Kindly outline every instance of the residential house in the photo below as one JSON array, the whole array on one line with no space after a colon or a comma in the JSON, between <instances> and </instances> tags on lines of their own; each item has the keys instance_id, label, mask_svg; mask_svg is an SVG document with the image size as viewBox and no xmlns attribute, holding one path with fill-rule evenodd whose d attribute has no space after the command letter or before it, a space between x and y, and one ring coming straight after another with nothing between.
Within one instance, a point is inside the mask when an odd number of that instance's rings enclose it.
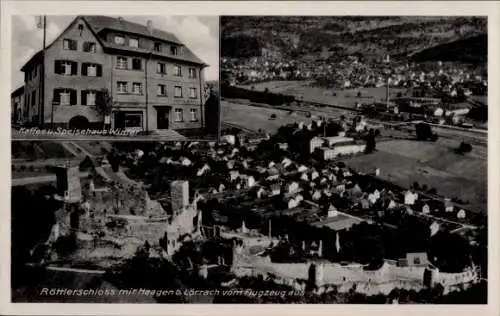
<instances>
[{"instance_id":1,"label":"residential house","mask_svg":"<svg viewBox=\"0 0 500 316\"><path fill-rule=\"evenodd\" d=\"M202 90L204 86L203 69L208 66L201 60L183 43L174 34L154 28L150 20L145 26L122 19L104 16L77 16L45 50L37 52L21 69L25 75L25 99L29 99L28 116L31 122L43 126L59 126L82 129L92 127L102 127L104 123L109 123L112 128L137 128L150 131L169 129L179 130L202 128L204 115Z\"/></svg>"}]
</instances>

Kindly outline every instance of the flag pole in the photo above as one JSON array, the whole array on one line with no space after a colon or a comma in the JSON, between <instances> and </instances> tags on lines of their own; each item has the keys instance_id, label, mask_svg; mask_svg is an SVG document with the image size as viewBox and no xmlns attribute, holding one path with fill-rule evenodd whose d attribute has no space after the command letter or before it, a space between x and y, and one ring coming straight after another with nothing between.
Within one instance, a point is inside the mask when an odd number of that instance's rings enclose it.
<instances>
[{"instance_id":1,"label":"flag pole","mask_svg":"<svg viewBox=\"0 0 500 316\"><path fill-rule=\"evenodd\" d=\"M45 61L46 39L46 29L47 19L45 14L42 18L43 34L42 59L41 74L40 78L41 82L40 87L41 85L40 96L41 101L40 104L40 112L39 110L40 115L41 125L45 125L45 114L44 116L45 108ZM51 128L53 128L53 103L51 106Z\"/></svg>"}]
</instances>

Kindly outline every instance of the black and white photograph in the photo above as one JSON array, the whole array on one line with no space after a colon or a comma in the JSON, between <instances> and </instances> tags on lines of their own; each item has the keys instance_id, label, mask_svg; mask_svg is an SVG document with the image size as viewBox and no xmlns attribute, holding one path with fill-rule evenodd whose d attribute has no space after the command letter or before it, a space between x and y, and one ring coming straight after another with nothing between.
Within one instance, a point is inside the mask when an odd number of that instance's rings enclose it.
<instances>
[{"instance_id":1,"label":"black and white photograph","mask_svg":"<svg viewBox=\"0 0 500 316\"><path fill-rule=\"evenodd\" d=\"M260 194L274 196L267 202L261 197L244 206L237 202L246 212L240 228L267 234L270 245L257 252L249 237L240 237L239 260L233 267L240 286L249 280L275 288L298 288L306 292L299 300L305 303L410 304L487 304L487 157L488 119L487 18L479 16L330 16L222 16L221 21L221 104L222 120L266 136L257 145L252 161L259 164L265 179L258 178ZM259 303L277 299L268 297L245 297L246 302ZM250 215L263 218L252 223ZM288 297L283 302L292 302L294 298Z\"/></svg>"},{"instance_id":2,"label":"black and white photograph","mask_svg":"<svg viewBox=\"0 0 500 316\"><path fill-rule=\"evenodd\" d=\"M12 137L19 140L62 139L109 139L160 140L205 139L215 138L217 123L211 121L218 110L219 17L215 16L40 16L12 16L11 108Z\"/></svg>"},{"instance_id":3,"label":"black and white photograph","mask_svg":"<svg viewBox=\"0 0 500 316\"><path fill-rule=\"evenodd\" d=\"M349 304L486 304L488 275L487 212L487 19L483 17L241 17L221 17L221 108L219 120L222 128L215 141L125 142L118 140L12 141L12 299L16 302L75 302ZM100 21L102 31L126 21L107 17L79 17L72 31L77 33ZM82 112L64 112L56 107L56 120ZM137 80L127 73L116 80ZM134 114L119 107L119 113ZM143 111L136 122L142 122Z\"/></svg>"}]
</instances>

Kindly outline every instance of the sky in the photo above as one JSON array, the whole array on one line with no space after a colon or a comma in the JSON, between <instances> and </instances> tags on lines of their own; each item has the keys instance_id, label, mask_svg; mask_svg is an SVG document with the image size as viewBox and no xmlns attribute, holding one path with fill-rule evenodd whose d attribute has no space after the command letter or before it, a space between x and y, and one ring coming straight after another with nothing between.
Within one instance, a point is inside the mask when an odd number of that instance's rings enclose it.
<instances>
[{"instance_id":1,"label":"sky","mask_svg":"<svg viewBox=\"0 0 500 316\"><path fill-rule=\"evenodd\" d=\"M148 20L151 20L154 28L160 29L172 33L201 59L210 66L205 69L205 80L217 80L219 68L219 21L217 16L123 16L125 20L146 25ZM36 16L12 16L12 58L11 69L12 73L11 77L13 90L22 85L24 80L24 76L20 69L36 52L42 48L43 36L43 31L36 28ZM47 16L47 33L46 44L50 45L55 38L69 25L76 16Z\"/></svg>"}]
</instances>

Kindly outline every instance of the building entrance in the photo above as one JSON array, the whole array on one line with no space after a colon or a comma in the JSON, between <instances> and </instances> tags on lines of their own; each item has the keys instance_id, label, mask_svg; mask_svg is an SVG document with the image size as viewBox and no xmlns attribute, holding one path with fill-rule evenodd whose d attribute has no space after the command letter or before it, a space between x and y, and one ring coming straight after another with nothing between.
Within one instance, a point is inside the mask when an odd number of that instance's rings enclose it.
<instances>
[{"instance_id":1,"label":"building entrance","mask_svg":"<svg viewBox=\"0 0 500 316\"><path fill-rule=\"evenodd\" d=\"M156 108L157 114L157 129L168 129L169 127L169 120L170 108L168 107L158 107Z\"/></svg>"}]
</instances>

